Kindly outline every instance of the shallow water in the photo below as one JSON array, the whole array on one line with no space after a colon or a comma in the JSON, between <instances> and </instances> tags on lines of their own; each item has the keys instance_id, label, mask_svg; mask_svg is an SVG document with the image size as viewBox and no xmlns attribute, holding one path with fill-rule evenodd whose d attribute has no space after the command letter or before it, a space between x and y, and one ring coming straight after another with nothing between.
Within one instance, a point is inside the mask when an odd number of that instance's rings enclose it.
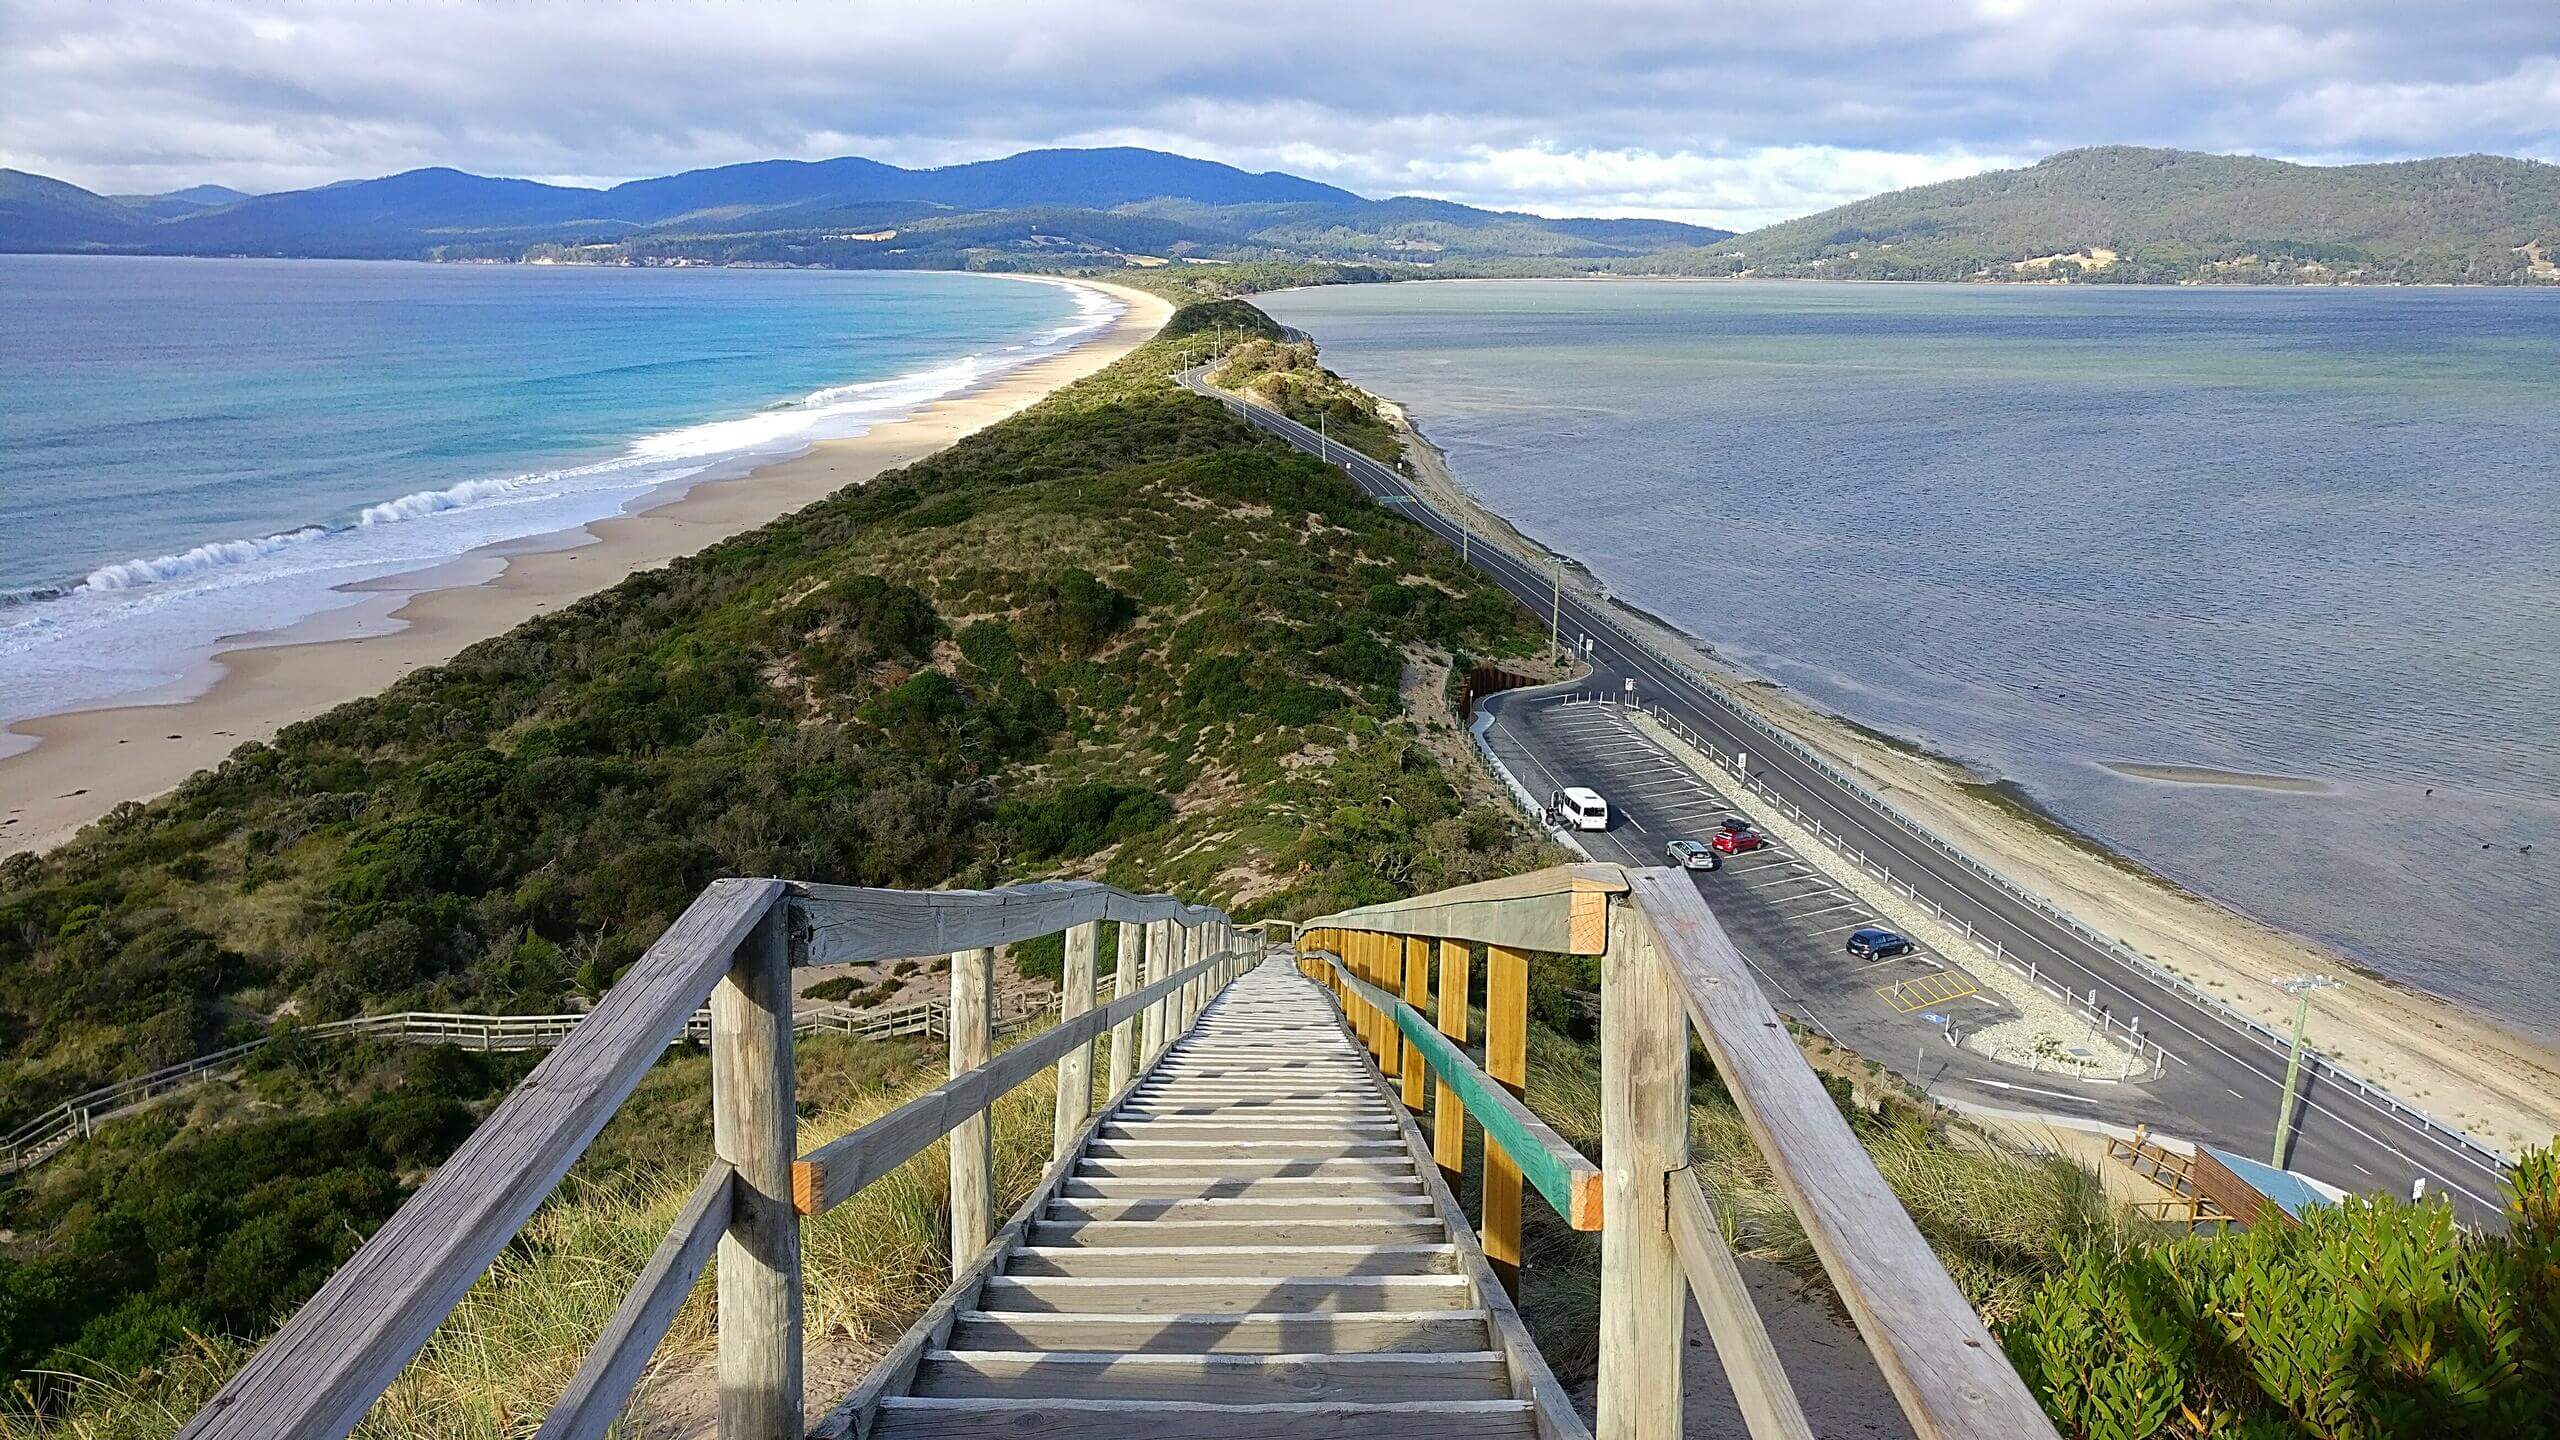
<instances>
[{"instance_id":1,"label":"shallow water","mask_svg":"<svg viewBox=\"0 0 2560 1440\"><path fill-rule=\"evenodd\" d=\"M2384 975L2462 1000L2542 1035L2560 1035L2560 360L2560 292L2428 290L2248 290L1484 282L1324 288L1265 298L1265 309L1317 337L1335 369L1408 405L1472 490L1539 540L1583 560L1616 592L1820 703L2011 778L2067 820L2188 885L2348 952ZM2319 790L2178 784L2110 772L2104 761L2316 779Z\"/></svg>"},{"instance_id":2,"label":"shallow water","mask_svg":"<svg viewBox=\"0 0 2560 1440\"><path fill-rule=\"evenodd\" d=\"M339 586L437 565L482 545L578 528L693 478L726 474L879 424L1063 348L1107 321L1114 307L1089 290L948 274L433 265L407 263L0 256L0 706L0 722L129 697L184 681L224 636L285 627L355 600Z\"/></svg>"}]
</instances>

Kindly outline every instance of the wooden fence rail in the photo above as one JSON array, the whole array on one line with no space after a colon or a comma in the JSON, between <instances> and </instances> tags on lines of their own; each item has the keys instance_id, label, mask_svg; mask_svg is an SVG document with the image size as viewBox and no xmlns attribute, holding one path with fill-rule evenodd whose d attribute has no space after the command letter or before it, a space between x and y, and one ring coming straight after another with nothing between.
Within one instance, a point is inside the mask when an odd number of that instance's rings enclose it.
<instances>
[{"instance_id":1,"label":"wooden fence rail","mask_svg":"<svg viewBox=\"0 0 2560 1440\"><path fill-rule=\"evenodd\" d=\"M1497 1266L1518 1264L1522 1176L1575 1225L1602 1232L1599 1440L1671 1440L1680 1433L1683 1295L1694 1296L1754 1440L1799 1440L1811 1432L1728 1247L1722 1223L1688 1163L1691 1036L1701 1042L1917 1436L2051 1438L2055 1431L1866 1154L1685 873L1578 864L1322 917L1298 927L1301 967L1333 986L1348 1024L1416 1111L1430 1081L1436 1140L1472 1120L1485 1136L1483 1247ZM1596 1168L1530 1114L1519 1098L1526 1079L1526 958L1532 951L1597 958L1601 976L1602 1155ZM1484 946L1486 1038L1482 1065L1465 1053L1472 947ZM1436 1021L1425 1016L1435 957L1439 984Z\"/></svg>"},{"instance_id":2,"label":"wooden fence rail","mask_svg":"<svg viewBox=\"0 0 2560 1440\"><path fill-rule=\"evenodd\" d=\"M284 1039L385 1038L402 1044L447 1045L486 1051L548 1050L563 1041L584 1015L580 1013L504 1016L438 1012L391 1012L287 1029L68 1098L0 1137L0 1176L32 1168L95 1131L96 1125L144 1110L180 1092L239 1070L257 1053ZM793 1015L794 1033L835 1033L857 1038L945 1034L948 1006L943 999L929 998L887 1010L860 1010L838 1005L799 1008ZM1043 1007L1018 996L1000 1006L997 1015L998 1032L1040 1013ZM709 1043L710 1011L702 1008L670 1042Z\"/></svg>"},{"instance_id":3,"label":"wooden fence rail","mask_svg":"<svg viewBox=\"0 0 2560 1440\"><path fill-rule=\"evenodd\" d=\"M669 1043L702 1024L712 1053L715 1160L541 1427L540 1440L591 1440L609 1429L706 1264L718 1271L718 1433L727 1440L799 1437L804 1413L799 1227L803 1216L845 1198L950 1132L955 1191L989 1192L987 1146L962 1144L958 1132L1010 1090L1050 1068L1089 1105L1094 1040L1142 1015L1157 1049L1258 955L1217 910L1089 882L1045 883L992 891L897 892L755 880L715 881L588 1014L550 1035L541 1018L429 1017L427 1034L548 1035L552 1051L407 1203L184 1426L182 1437L332 1440L347 1436L546 1197ZM954 954L954 999L924 1017L954 1038L951 1083L804 1157L797 1152L791 1037L809 1025L791 1010L791 968L945 952ZM983 953L1064 930L1081 996L1066 1000L1064 1024L989 1058L997 1018ZM1115 999L1097 1007L1093 990L1099 925L1122 925L1122 976Z\"/></svg>"}]
</instances>

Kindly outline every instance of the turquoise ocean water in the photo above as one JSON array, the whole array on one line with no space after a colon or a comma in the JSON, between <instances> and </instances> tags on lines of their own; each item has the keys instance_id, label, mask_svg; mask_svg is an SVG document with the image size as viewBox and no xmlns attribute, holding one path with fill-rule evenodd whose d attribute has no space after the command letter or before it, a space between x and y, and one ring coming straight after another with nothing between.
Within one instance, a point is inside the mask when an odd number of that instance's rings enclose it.
<instances>
[{"instance_id":1,"label":"turquoise ocean water","mask_svg":"<svg viewBox=\"0 0 2560 1440\"><path fill-rule=\"evenodd\" d=\"M482 546L574 529L693 482L705 483L897 417L1066 347L1105 324L1116 308L1093 292L1052 284L947 274L437 265L367 262L0 256L0 722L184 689L223 637L282 628L355 600L339 587L439 565Z\"/></svg>"},{"instance_id":2,"label":"turquoise ocean water","mask_svg":"<svg viewBox=\"0 0 2560 1440\"><path fill-rule=\"evenodd\" d=\"M2013 779L2064 818L2189 886L2346 951L2378 971L2546 1035L2560 1033L2560 292L1484 282L1328 288L1265 298L1267 310L1317 337L1333 367L1410 407L1471 490L1541 541L1582 560L1617 593L1821 704ZM2310 777L2318 794L2191 786L2124 777L2110 760Z\"/></svg>"}]
</instances>

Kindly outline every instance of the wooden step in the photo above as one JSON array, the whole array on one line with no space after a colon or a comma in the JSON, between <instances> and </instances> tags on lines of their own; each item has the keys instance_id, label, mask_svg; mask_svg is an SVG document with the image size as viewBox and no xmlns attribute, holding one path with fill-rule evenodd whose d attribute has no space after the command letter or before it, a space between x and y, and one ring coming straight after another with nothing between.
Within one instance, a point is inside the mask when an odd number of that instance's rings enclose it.
<instances>
[{"instance_id":1,"label":"wooden step","mask_svg":"<svg viewBox=\"0 0 2560 1440\"><path fill-rule=\"evenodd\" d=\"M1458 1264L1456 1248L1450 1244L1386 1245L1379 1244L1224 1246L1178 1246L1166 1235L1156 1246L1023 1246L1006 1254L1003 1273L1013 1277L1179 1276L1189 1278L1230 1277L1334 1277L1456 1274Z\"/></svg>"},{"instance_id":2,"label":"wooden step","mask_svg":"<svg viewBox=\"0 0 2560 1440\"><path fill-rule=\"evenodd\" d=\"M1045 1219L1035 1220L1027 1232L1028 1245L1043 1248L1196 1247L1227 1246L1431 1245L1446 1240L1446 1229L1437 1218L1395 1219L1381 1213L1358 1219L1298 1219L1305 1206L1291 1206L1291 1218L1279 1220L1147 1219L1129 1221Z\"/></svg>"},{"instance_id":3,"label":"wooden step","mask_svg":"<svg viewBox=\"0 0 2560 1440\"><path fill-rule=\"evenodd\" d=\"M1397 1179L1320 1176L1313 1177L1155 1178L1125 1176L1071 1177L1060 1183L1059 1197L1075 1199L1090 1198L1246 1198L1267 1200L1293 1198L1304 1200L1392 1198L1421 1195L1419 1174Z\"/></svg>"},{"instance_id":4,"label":"wooden step","mask_svg":"<svg viewBox=\"0 0 2560 1440\"><path fill-rule=\"evenodd\" d=\"M949 1347L956 1350L1073 1350L1133 1353L1220 1353L1453 1352L1482 1351L1490 1345L1485 1311L1470 1309L1396 1312L1299 1312L1228 1314L1117 1314L965 1311L957 1315Z\"/></svg>"},{"instance_id":5,"label":"wooden step","mask_svg":"<svg viewBox=\"0 0 2560 1440\"><path fill-rule=\"evenodd\" d=\"M1474 1303L1471 1285L1464 1275L1420 1275L1328 1277L1125 1277L993 1276L984 1281L978 1307L989 1312L1029 1311L1080 1314L1224 1315L1275 1312L1396 1312L1467 1308Z\"/></svg>"},{"instance_id":6,"label":"wooden step","mask_svg":"<svg viewBox=\"0 0 2560 1440\"><path fill-rule=\"evenodd\" d=\"M918 1396L1021 1399L1043 1397L1139 1400L1187 1400L1226 1405L1289 1403L1385 1403L1509 1398L1510 1376L1500 1352L1259 1355L1116 1354L1089 1352L926 1352L911 1390Z\"/></svg>"},{"instance_id":7,"label":"wooden step","mask_svg":"<svg viewBox=\"0 0 2560 1440\"><path fill-rule=\"evenodd\" d=\"M1139 1137L1099 1136L1086 1147L1085 1155L1099 1159L1184 1159L1213 1162L1273 1159L1375 1160L1391 1158L1411 1162L1401 1139L1378 1135L1365 1139L1338 1132L1312 1134L1303 1138L1268 1138L1257 1129L1247 1138L1174 1137L1152 1135Z\"/></svg>"},{"instance_id":8,"label":"wooden step","mask_svg":"<svg viewBox=\"0 0 2560 1440\"><path fill-rule=\"evenodd\" d=\"M1243 1128L1233 1122L1197 1118L1173 1120L1114 1120L1101 1127L1097 1139L1108 1142L1172 1140L1218 1141L1244 1137L1262 1143L1339 1140L1351 1143L1400 1142L1400 1131L1387 1119L1283 1124L1265 1120Z\"/></svg>"},{"instance_id":9,"label":"wooden step","mask_svg":"<svg viewBox=\"0 0 2560 1440\"><path fill-rule=\"evenodd\" d=\"M1075 1173L1080 1180L1107 1177L1182 1179L1341 1177L1349 1179L1400 1179L1416 1173L1409 1155L1377 1155L1334 1158L1282 1154L1251 1158L1213 1158L1204 1156L1090 1157L1080 1161Z\"/></svg>"},{"instance_id":10,"label":"wooden step","mask_svg":"<svg viewBox=\"0 0 2560 1440\"><path fill-rule=\"evenodd\" d=\"M1124 1440L1133 1435L1196 1437L1288 1437L1292 1440L1529 1440L1536 1432L1528 1403L1508 1400L1427 1402L1234 1405L1173 1401L896 1397L883 1399L871 1435L879 1440L1019 1440L1027 1435L1049 1440Z\"/></svg>"},{"instance_id":11,"label":"wooden step","mask_svg":"<svg viewBox=\"0 0 2560 1440\"><path fill-rule=\"evenodd\" d=\"M1409 1194L1326 1195L1308 1196L1300 1193L1205 1197L1151 1196L1061 1196L1050 1201L1044 1220L1066 1222L1156 1223L1163 1221L1211 1221L1222 1222L1295 1221L1360 1223L1401 1219L1438 1221L1430 1200L1417 1191Z\"/></svg>"}]
</instances>

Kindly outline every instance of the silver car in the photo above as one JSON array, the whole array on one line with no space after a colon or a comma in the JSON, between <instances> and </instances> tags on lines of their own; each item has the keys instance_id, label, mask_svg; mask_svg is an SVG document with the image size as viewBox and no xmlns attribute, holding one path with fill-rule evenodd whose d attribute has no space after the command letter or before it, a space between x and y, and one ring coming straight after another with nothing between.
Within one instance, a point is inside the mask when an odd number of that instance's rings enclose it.
<instances>
[{"instance_id":1,"label":"silver car","mask_svg":"<svg viewBox=\"0 0 2560 1440\"><path fill-rule=\"evenodd\" d=\"M1721 858L1713 848L1698 841L1686 838L1671 840L1665 848L1670 862L1684 869L1713 871L1720 868Z\"/></svg>"}]
</instances>

